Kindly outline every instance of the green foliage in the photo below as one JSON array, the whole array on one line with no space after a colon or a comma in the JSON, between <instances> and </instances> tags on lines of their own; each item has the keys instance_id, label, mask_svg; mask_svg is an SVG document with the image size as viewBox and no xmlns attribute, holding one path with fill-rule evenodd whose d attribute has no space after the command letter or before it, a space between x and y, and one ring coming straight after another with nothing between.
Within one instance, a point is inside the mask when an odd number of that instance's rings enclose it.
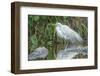
<instances>
[{"instance_id":1,"label":"green foliage","mask_svg":"<svg viewBox=\"0 0 100 76\"><path fill-rule=\"evenodd\" d=\"M68 45L68 42L66 42L63 40L58 38L56 34L55 28L56 26L54 25L58 22L62 23L63 24L68 25L73 29L79 33L84 39L85 40L87 41L87 32L88 34L87 30L88 32L87 27L87 18L85 17L77 17L61 16L45 16L39 15L41 16L33 15L28 15L28 50L29 54L37 48L39 47L43 47L43 46L47 48L49 51L49 53L47 59L55 59L56 53L57 55L57 50L61 50L62 49L67 45ZM87 43L86 41L85 46Z\"/></svg>"},{"instance_id":2,"label":"green foliage","mask_svg":"<svg viewBox=\"0 0 100 76\"><path fill-rule=\"evenodd\" d=\"M38 16L34 16L33 19L33 21L38 21L40 17Z\"/></svg>"}]
</instances>

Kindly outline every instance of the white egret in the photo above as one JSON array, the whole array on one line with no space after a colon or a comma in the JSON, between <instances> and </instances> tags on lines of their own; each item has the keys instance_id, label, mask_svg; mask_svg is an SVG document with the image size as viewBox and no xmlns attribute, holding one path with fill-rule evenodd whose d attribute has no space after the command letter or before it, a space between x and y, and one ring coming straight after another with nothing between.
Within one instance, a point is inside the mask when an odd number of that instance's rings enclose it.
<instances>
[{"instance_id":1,"label":"white egret","mask_svg":"<svg viewBox=\"0 0 100 76\"><path fill-rule=\"evenodd\" d=\"M67 40L71 42L71 44L76 44L74 45L82 43L83 41L80 35L75 31L68 26L67 25L63 25L60 23L56 23L56 29L58 37L63 38L61 39Z\"/></svg>"},{"instance_id":2,"label":"white egret","mask_svg":"<svg viewBox=\"0 0 100 76\"><path fill-rule=\"evenodd\" d=\"M47 57L48 53L48 49L44 47L38 47L40 48L36 48L30 55L29 53L28 59L29 61L39 59L45 59Z\"/></svg>"},{"instance_id":3,"label":"white egret","mask_svg":"<svg viewBox=\"0 0 100 76\"><path fill-rule=\"evenodd\" d=\"M60 23L56 23L56 30L58 37L70 42L72 44L68 45L68 48L66 45L65 49L61 50L57 53L57 58L55 59L72 59L73 57L81 52L85 52L84 51L87 52L87 48L81 47L79 46L82 45L83 40L79 34L68 26L66 25L64 25ZM85 53L85 54L86 54L87 53Z\"/></svg>"}]
</instances>

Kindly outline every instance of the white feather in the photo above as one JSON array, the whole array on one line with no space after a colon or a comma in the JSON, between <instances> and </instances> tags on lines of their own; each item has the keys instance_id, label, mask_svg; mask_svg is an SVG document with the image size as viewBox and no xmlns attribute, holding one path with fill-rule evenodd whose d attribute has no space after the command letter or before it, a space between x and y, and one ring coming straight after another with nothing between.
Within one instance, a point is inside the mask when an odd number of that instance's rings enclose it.
<instances>
[{"instance_id":1,"label":"white feather","mask_svg":"<svg viewBox=\"0 0 100 76\"><path fill-rule=\"evenodd\" d=\"M68 40L72 43L74 44L77 43L82 43L83 40L82 39L80 35L72 29L66 25L62 25L61 23L57 23L56 26L57 24L56 29L58 37L62 38L66 40Z\"/></svg>"}]
</instances>

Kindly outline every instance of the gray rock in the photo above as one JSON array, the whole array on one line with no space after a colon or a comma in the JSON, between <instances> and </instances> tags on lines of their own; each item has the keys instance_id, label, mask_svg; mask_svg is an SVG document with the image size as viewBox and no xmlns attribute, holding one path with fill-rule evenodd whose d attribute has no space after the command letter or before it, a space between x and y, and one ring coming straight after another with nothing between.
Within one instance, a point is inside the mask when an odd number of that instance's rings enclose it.
<instances>
[{"instance_id":1,"label":"gray rock","mask_svg":"<svg viewBox=\"0 0 100 76\"><path fill-rule=\"evenodd\" d=\"M72 48L65 48L64 50L60 50L57 54L57 58L55 59L73 59L73 57L74 57L80 53L84 54L82 55L87 55L88 49L87 45L86 47L82 47Z\"/></svg>"},{"instance_id":2,"label":"gray rock","mask_svg":"<svg viewBox=\"0 0 100 76\"><path fill-rule=\"evenodd\" d=\"M48 49L44 47L38 47L40 48L36 48L32 53L28 55L28 59L29 61L39 59L45 59L47 57L48 53Z\"/></svg>"}]
</instances>

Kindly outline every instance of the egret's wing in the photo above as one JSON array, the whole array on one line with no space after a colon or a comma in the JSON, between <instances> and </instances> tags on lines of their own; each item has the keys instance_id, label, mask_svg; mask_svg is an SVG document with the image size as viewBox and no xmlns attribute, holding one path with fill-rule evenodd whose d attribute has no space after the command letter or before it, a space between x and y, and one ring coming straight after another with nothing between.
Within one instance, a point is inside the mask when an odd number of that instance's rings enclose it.
<instances>
[{"instance_id":1,"label":"egret's wing","mask_svg":"<svg viewBox=\"0 0 100 76\"><path fill-rule=\"evenodd\" d=\"M80 35L75 31L69 27L65 25L64 24L63 28L66 28L62 31L66 33L64 33L66 37L66 39L68 39L73 43L78 43L78 42L82 43L83 40L82 39Z\"/></svg>"},{"instance_id":2,"label":"egret's wing","mask_svg":"<svg viewBox=\"0 0 100 76\"><path fill-rule=\"evenodd\" d=\"M70 39L70 37L68 33L66 28L63 26L59 27L56 27L56 29L58 37L63 38L66 40Z\"/></svg>"}]
</instances>

